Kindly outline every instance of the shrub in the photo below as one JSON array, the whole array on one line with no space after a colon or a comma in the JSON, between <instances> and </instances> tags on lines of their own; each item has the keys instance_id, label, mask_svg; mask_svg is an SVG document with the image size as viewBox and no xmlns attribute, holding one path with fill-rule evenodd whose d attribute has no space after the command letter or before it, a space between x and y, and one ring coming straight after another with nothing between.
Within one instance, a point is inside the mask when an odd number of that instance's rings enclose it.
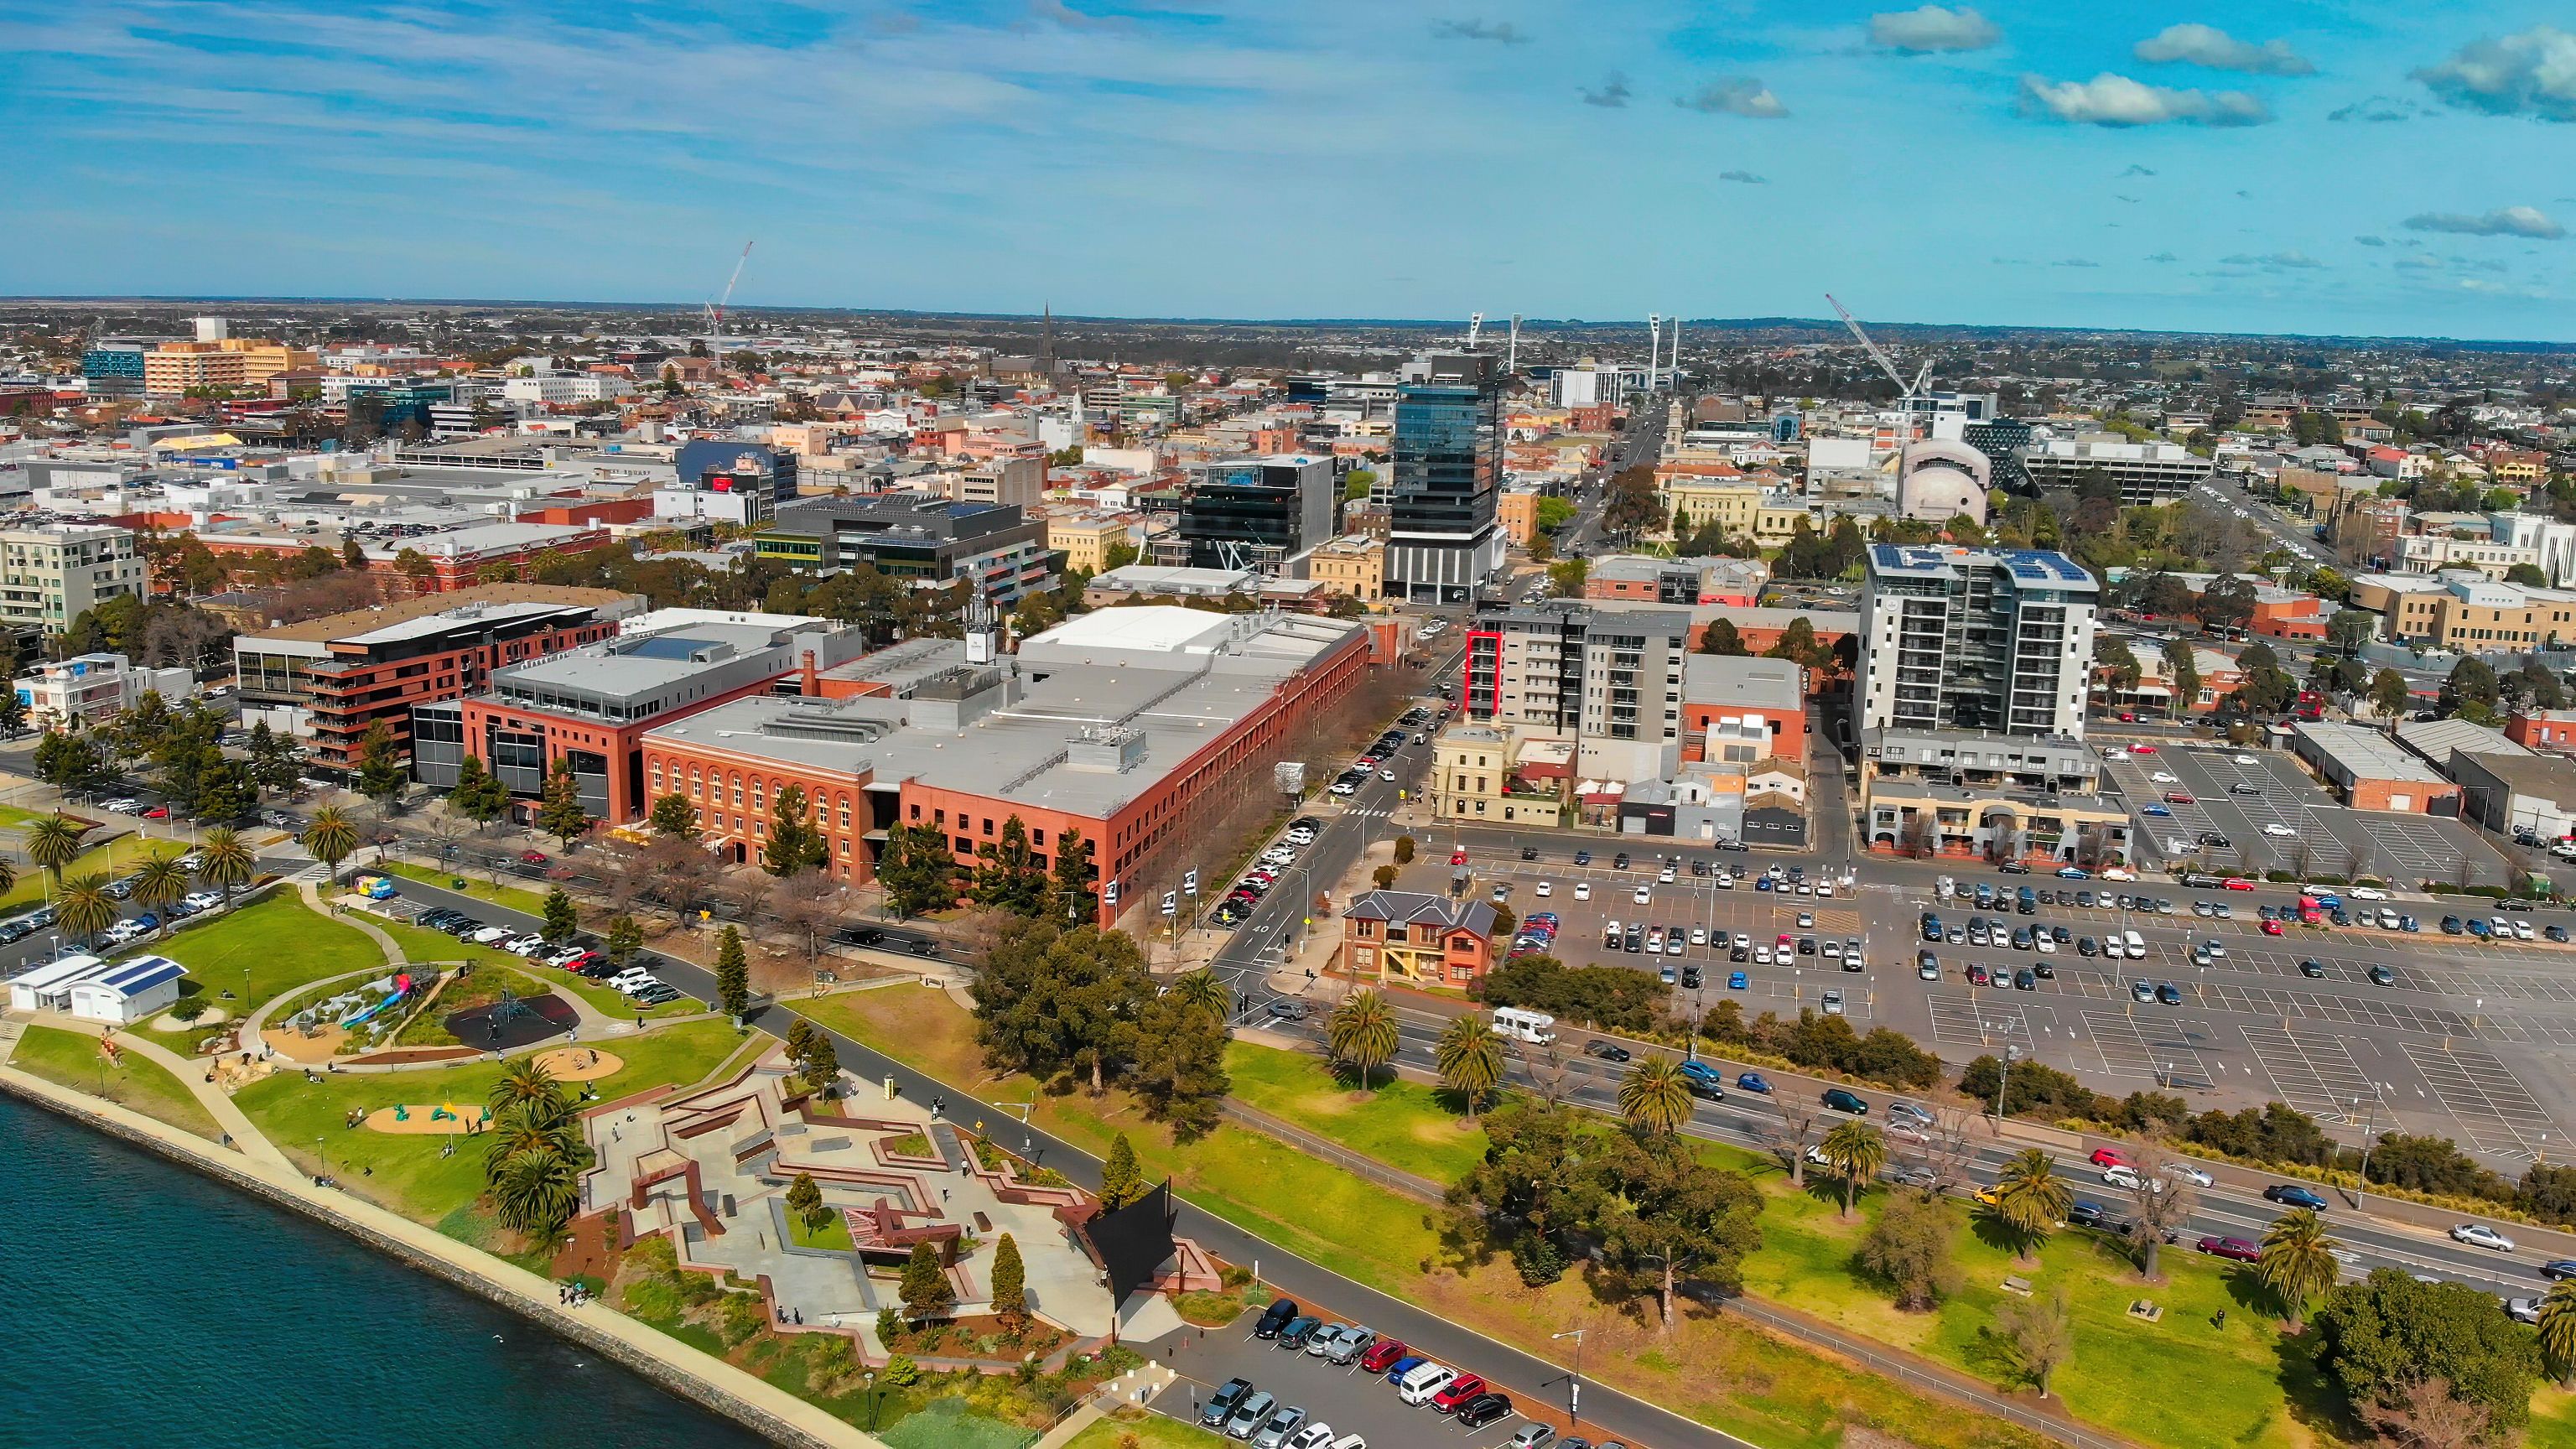
<instances>
[{"instance_id":1,"label":"shrub","mask_svg":"<svg viewBox=\"0 0 2576 1449\"><path fill-rule=\"evenodd\" d=\"M1565 1021L1616 1031L1645 1032L1655 1029L1663 1019L1671 989L1644 972L1618 967L1568 967L1553 957L1524 956L1488 971L1482 980L1480 995L1486 1003L1542 1011Z\"/></svg>"},{"instance_id":2,"label":"shrub","mask_svg":"<svg viewBox=\"0 0 2576 1449\"><path fill-rule=\"evenodd\" d=\"M2282 1103L2273 1102L2258 1110L2250 1108L2231 1114L2213 1109L2190 1119L2185 1131L2185 1141L2248 1160L2315 1166L2331 1165L2336 1159L2336 1147L2312 1118Z\"/></svg>"}]
</instances>

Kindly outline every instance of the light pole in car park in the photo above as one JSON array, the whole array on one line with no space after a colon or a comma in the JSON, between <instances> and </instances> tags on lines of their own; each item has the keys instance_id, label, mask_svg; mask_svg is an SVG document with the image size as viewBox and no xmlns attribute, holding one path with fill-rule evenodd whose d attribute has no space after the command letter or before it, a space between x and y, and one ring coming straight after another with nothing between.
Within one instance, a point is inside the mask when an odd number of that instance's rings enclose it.
<instances>
[{"instance_id":1,"label":"light pole in car park","mask_svg":"<svg viewBox=\"0 0 2576 1449\"><path fill-rule=\"evenodd\" d=\"M2362 1154L2353 1195L2354 1204L2357 1210L2361 1207L2366 1191L2368 1165L2376 1134L2376 1114L2380 1106L2383 1089L2380 1084L2373 1083L2370 1102L2371 1110L2364 1134ZM2362 1100L2356 1096L2349 1104L2351 1110L2358 1110Z\"/></svg>"},{"instance_id":2,"label":"light pole in car park","mask_svg":"<svg viewBox=\"0 0 2576 1449\"><path fill-rule=\"evenodd\" d=\"M1552 1340L1574 1339L1575 1345L1575 1359L1574 1370L1569 1379L1569 1428L1579 1428L1580 1361L1583 1341L1588 1329L1573 1329L1551 1335Z\"/></svg>"}]
</instances>

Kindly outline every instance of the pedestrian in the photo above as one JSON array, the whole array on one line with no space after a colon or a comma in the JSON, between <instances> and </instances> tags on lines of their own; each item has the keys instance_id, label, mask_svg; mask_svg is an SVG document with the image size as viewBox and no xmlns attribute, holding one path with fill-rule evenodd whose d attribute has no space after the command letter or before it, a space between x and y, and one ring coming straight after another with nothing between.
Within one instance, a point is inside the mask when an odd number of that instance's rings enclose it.
<instances>
[{"instance_id":1,"label":"pedestrian","mask_svg":"<svg viewBox=\"0 0 2576 1449\"><path fill-rule=\"evenodd\" d=\"M2226 1309L2222 1308L2216 1312L2215 1323L2216 1328L2223 1330L2226 1324L2228 1314Z\"/></svg>"}]
</instances>

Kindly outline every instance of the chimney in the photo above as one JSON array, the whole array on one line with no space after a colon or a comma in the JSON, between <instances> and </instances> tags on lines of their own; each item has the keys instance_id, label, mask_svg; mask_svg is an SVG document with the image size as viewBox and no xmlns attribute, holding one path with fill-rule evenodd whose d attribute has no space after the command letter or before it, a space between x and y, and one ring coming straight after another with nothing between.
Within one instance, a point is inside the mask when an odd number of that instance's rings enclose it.
<instances>
[{"instance_id":1,"label":"chimney","mask_svg":"<svg viewBox=\"0 0 2576 1449\"><path fill-rule=\"evenodd\" d=\"M804 697L816 697L820 694L816 656L815 652L809 649L802 653L802 680L800 692Z\"/></svg>"}]
</instances>

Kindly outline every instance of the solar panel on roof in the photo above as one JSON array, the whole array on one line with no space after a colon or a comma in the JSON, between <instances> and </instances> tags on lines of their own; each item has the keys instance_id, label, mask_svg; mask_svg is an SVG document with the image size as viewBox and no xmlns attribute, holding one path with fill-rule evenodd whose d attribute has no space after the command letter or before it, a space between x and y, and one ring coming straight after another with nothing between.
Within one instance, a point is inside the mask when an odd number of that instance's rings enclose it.
<instances>
[{"instance_id":1,"label":"solar panel on roof","mask_svg":"<svg viewBox=\"0 0 2576 1449\"><path fill-rule=\"evenodd\" d=\"M679 636L655 636L646 638L621 651L631 657L686 661L709 646L710 641Z\"/></svg>"}]
</instances>

